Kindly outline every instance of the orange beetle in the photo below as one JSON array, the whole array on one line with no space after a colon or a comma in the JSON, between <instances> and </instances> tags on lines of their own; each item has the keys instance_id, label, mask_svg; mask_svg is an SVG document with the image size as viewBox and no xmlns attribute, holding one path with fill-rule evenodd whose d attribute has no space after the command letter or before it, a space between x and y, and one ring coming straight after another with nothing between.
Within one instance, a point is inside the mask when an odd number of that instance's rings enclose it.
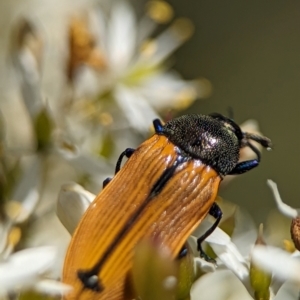
<instances>
[{"instance_id":1,"label":"orange beetle","mask_svg":"<svg viewBox=\"0 0 300 300\"><path fill-rule=\"evenodd\" d=\"M210 115L187 115L176 118L163 125L159 120L154 120L155 134L139 146L136 150L128 148L121 155L116 166L116 174L113 179L107 179L104 183L105 187L91 204L81 220L73 236L66 255L63 274L63 282L72 285L75 289L64 299L83 299L116 300L125 299L124 292L125 283L132 266L132 261L135 245L144 237L155 239L170 249L173 258L177 256L188 237L209 212L216 218L215 224L197 241L200 254L205 255L201 248L201 243L217 226L222 216L222 212L214 202L222 178L228 174L240 174L248 171L259 165L260 153L248 140L254 140L267 149L272 145L268 138L248 133L244 133L234 121L219 114ZM257 159L239 162L239 149L248 146L256 153ZM129 158L121 169L121 163L124 156Z\"/></svg>"}]
</instances>

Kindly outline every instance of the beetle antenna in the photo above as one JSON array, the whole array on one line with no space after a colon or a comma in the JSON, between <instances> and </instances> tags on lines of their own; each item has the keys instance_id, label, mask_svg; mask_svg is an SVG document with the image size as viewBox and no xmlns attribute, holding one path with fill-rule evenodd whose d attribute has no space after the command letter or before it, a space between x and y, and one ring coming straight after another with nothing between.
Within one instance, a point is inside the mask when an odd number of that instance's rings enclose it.
<instances>
[{"instance_id":1,"label":"beetle antenna","mask_svg":"<svg viewBox=\"0 0 300 300\"><path fill-rule=\"evenodd\" d=\"M228 117L233 120L234 120L234 112L232 106L229 106L227 109Z\"/></svg>"},{"instance_id":2,"label":"beetle antenna","mask_svg":"<svg viewBox=\"0 0 300 300\"><path fill-rule=\"evenodd\" d=\"M256 147L248 141L247 140L246 146L247 146L255 153L257 157L257 161L260 162L261 158L261 154L259 150L256 148L258 147Z\"/></svg>"},{"instance_id":3,"label":"beetle antenna","mask_svg":"<svg viewBox=\"0 0 300 300\"><path fill-rule=\"evenodd\" d=\"M271 150L272 148L272 144L270 139L266 137L255 134L249 133L245 132L247 133L244 133L244 138L245 136L246 140L252 140L258 143L268 150Z\"/></svg>"}]
</instances>

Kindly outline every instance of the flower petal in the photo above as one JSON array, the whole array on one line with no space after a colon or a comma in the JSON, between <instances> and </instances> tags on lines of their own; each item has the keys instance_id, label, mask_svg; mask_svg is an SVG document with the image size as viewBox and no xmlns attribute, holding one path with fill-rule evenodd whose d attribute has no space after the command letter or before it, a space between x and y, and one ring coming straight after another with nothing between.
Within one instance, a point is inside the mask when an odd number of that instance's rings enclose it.
<instances>
[{"instance_id":1,"label":"flower petal","mask_svg":"<svg viewBox=\"0 0 300 300\"><path fill-rule=\"evenodd\" d=\"M239 299L248 300L253 300L253 298L249 295L244 287L238 279L228 270L222 270L211 273L206 274L197 280L192 287L190 295L191 295L191 300L228 300L241 300Z\"/></svg>"},{"instance_id":2,"label":"flower petal","mask_svg":"<svg viewBox=\"0 0 300 300\"><path fill-rule=\"evenodd\" d=\"M246 262L240 253L235 245L231 241L230 237L223 231L217 227L214 231L205 241L208 242L224 265L229 269L246 285L249 276L249 272L246 266Z\"/></svg>"},{"instance_id":3,"label":"flower petal","mask_svg":"<svg viewBox=\"0 0 300 300\"><path fill-rule=\"evenodd\" d=\"M13 38L17 41L11 51L20 82L21 86L21 90L24 102L24 103L30 116L33 121L38 112L39 113L43 106L43 101L40 88L41 83L40 68L41 56L43 48L43 44L40 33L36 29L34 24L26 20L22 20L15 29L17 35Z\"/></svg>"},{"instance_id":4,"label":"flower petal","mask_svg":"<svg viewBox=\"0 0 300 300\"><path fill-rule=\"evenodd\" d=\"M145 132L149 131L151 125L153 120L159 116L152 108L144 97L138 93L123 86L119 86L115 92L115 96L119 106L120 106L132 127L141 132Z\"/></svg>"},{"instance_id":5,"label":"flower petal","mask_svg":"<svg viewBox=\"0 0 300 300\"><path fill-rule=\"evenodd\" d=\"M108 40L108 53L107 53L110 64L109 64L115 74L122 74L123 70L128 66L133 56L136 46L136 35L137 31L135 14L131 6L125 1L118 1L112 8L110 22L108 28L108 32L107 36Z\"/></svg>"},{"instance_id":6,"label":"flower petal","mask_svg":"<svg viewBox=\"0 0 300 300\"><path fill-rule=\"evenodd\" d=\"M289 253L278 248L269 246L256 245L252 252L252 258L255 264L257 264L260 268L264 269L269 272L279 279L284 281L287 280L291 280L300 284L300 277L299 273L300 267L300 260L292 257Z\"/></svg>"},{"instance_id":7,"label":"flower petal","mask_svg":"<svg viewBox=\"0 0 300 300\"><path fill-rule=\"evenodd\" d=\"M69 293L73 288L71 286L58 281L45 279L46 280L41 280L37 282L34 286L34 289L42 293L53 295L61 295Z\"/></svg>"},{"instance_id":8,"label":"flower petal","mask_svg":"<svg viewBox=\"0 0 300 300\"><path fill-rule=\"evenodd\" d=\"M160 64L178 48L192 35L194 29L193 25L191 21L187 19L182 18L174 21L173 24L164 31L158 36L154 40L156 46L156 50L151 58L152 63L157 65Z\"/></svg>"},{"instance_id":9,"label":"flower petal","mask_svg":"<svg viewBox=\"0 0 300 300\"><path fill-rule=\"evenodd\" d=\"M281 198L278 190L277 185L274 181L270 180L267 180L267 183L273 193L278 209L284 215L293 219L299 216L299 209L295 209L288 205L283 202Z\"/></svg>"},{"instance_id":10,"label":"flower petal","mask_svg":"<svg viewBox=\"0 0 300 300\"><path fill-rule=\"evenodd\" d=\"M276 295L273 299L274 300L298 300L299 298L299 285L298 285L293 282L287 281L281 287Z\"/></svg>"},{"instance_id":11,"label":"flower petal","mask_svg":"<svg viewBox=\"0 0 300 300\"><path fill-rule=\"evenodd\" d=\"M234 230L231 237L231 241L235 244L241 254L244 258L248 256L252 247L252 246L257 238L257 228L255 223L251 217L248 212L239 207L237 207L235 211L234 218L235 225Z\"/></svg>"},{"instance_id":12,"label":"flower petal","mask_svg":"<svg viewBox=\"0 0 300 300\"><path fill-rule=\"evenodd\" d=\"M37 248L33 248L20 251L10 256L8 260L0 264L0 279L1 285L4 289L8 291L12 290L17 287L32 285L36 282L36 280L41 274L50 269L53 264L55 260L56 254L56 249L53 247L41 247Z\"/></svg>"},{"instance_id":13,"label":"flower petal","mask_svg":"<svg viewBox=\"0 0 300 300\"><path fill-rule=\"evenodd\" d=\"M206 80L192 81L186 81L181 79L179 75L173 72L168 72L166 73L160 73L153 75L146 80L136 89L155 109L160 110L168 108L177 108L184 104L185 102L189 103L193 102L196 98L205 95L205 84L201 84Z\"/></svg>"},{"instance_id":14,"label":"flower petal","mask_svg":"<svg viewBox=\"0 0 300 300\"><path fill-rule=\"evenodd\" d=\"M62 223L69 232L72 235L80 220L82 216L92 201L95 199L96 195L89 192L79 185L75 183L69 183L62 186L58 196L57 207L56 209L57 215Z\"/></svg>"},{"instance_id":15,"label":"flower petal","mask_svg":"<svg viewBox=\"0 0 300 300\"><path fill-rule=\"evenodd\" d=\"M76 168L85 173L97 178L97 177L101 177L101 174L106 174L111 170L111 166L103 159L100 157L95 157L86 153L84 153L75 145L71 143L65 139L57 141L57 146L56 150L63 158L69 162Z\"/></svg>"},{"instance_id":16,"label":"flower petal","mask_svg":"<svg viewBox=\"0 0 300 300\"><path fill-rule=\"evenodd\" d=\"M21 209L19 214L14 220L14 222L19 223L24 222L30 215L33 211L37 204L39 200L40 195L39 194L39 186L41 182L42 174L42 170L41 157L37 155L32 158L32 160L30 164L25 171L13 194L13 199L18 201L21 205Z\"/></svg>"}]
</instances>

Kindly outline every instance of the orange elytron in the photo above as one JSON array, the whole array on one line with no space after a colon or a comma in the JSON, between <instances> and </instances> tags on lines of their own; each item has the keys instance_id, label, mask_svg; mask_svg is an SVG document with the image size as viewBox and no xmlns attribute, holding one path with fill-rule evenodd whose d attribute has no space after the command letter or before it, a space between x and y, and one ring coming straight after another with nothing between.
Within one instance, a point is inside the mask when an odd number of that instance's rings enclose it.
<instances>
[{"instance_id":1,"label":"orange elytron","mask_svg":"<svg viewBox=\"0 0 300 300\"><path fill-rule=\"evenodd\" d=\"M228 174L240 174L248 171L259 165L260 153L248 140L253 140L268 148L271 144L268 138L242 132L240 128L234 121L219 114L205 115L186 115L172 120L163 125L158 120L154 120L155 134L139 146L136 150L128 148L121 155L116 167L116 174L113 179L105 181L105 187L96 198L85 213L74 234L66 255L62 282L72 285L74 289L65 299L125 300L124 288L127 277L132 265L132 259L135 245L144 237L152 238L169 248L173 257L177 256L188 237L208 213L216 217L216 222L198 241L198 247L201 254L206 255L202 252L201 243L217 226L222 216L222 212L214 202L222 178ZM239 162L239 150L247 145L257 154L257 159ZM124 156L129 158L122 168L119 167Z\"/></svg>"}]
</instances>

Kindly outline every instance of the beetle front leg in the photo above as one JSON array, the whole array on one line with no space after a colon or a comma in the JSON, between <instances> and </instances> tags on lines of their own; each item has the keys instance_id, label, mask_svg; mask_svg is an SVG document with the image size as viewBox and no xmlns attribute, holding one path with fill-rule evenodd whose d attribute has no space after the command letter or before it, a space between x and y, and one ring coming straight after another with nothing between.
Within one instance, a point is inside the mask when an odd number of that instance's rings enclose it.
<instances>
[{"instance_id":1,"label":"beetle front leg","mask_svg":"<svg viewBox=\"0 0 300 300\"><path fill-rule=\"evenodd\" d=\"M241 162L236 165L235 168L227 175L235 175L242 174L249 171L250 170L258 166L259 165L259 161L254 159L255 160L250 160Z\"/></svg>"},{"instance_id":2,"label":"beetle front leg","mask_svg":"<svg viewBox=\"0 0 300 300\"><path fill-rule=\"evenodd\" d=\"M219 206L215 203L214 202L209 211L209 214L215 218L216 219L213 225L200 237L197 240L198 251L200 252L200 257L204 258L207 261L211 262L215 262L214 259L211 258L203 251L201 243L215 230L219 223L221 219L223 214Z\"/></svg>"},{"instance_id":3,"label":"beetle front leg","mask_svg":"<svg viewBox=\"0 0 300 300\"><path fill-rule=\"evenodd\" d=\"M228 175L237 175L242 174L251 170L259 165L261 159L261 155L258 149L253 145L249 142L248 142L244 145L247 146L256 154L257 158L252 160L249 160L238 163L235 167ZM258 142L265 147L271 147L271 144L269 140L262 137L259 137L254 135L248 134L249 137L250 135L252 139Z\"/></svg>"}]
</instances>

